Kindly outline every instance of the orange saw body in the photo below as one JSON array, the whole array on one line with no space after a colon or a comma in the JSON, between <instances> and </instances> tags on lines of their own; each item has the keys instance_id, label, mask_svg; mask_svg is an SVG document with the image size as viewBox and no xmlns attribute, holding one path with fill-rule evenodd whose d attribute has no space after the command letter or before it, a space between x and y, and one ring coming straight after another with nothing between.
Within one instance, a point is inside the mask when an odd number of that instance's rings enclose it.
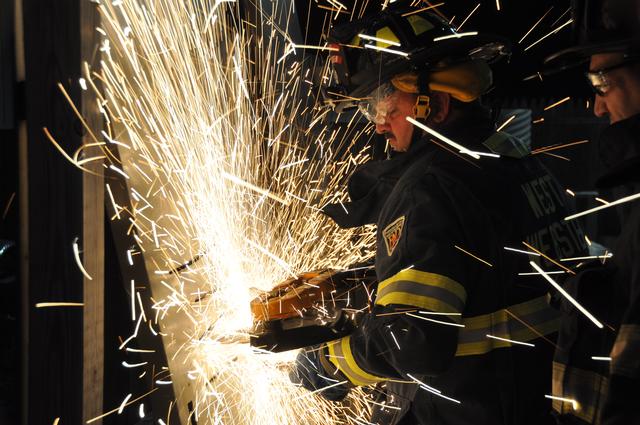
<instances>
[{"instance_id":1,"label":"orange saw body","mask_svg":"<svg viewBox=\"0 0 640 425\"><path fill-rule=\"evenodd\" d=\"M253 329L251 333L250 342L252 346L275 352L291 350L334 340L351 332L355 325L356 316L368 307L372 287L376 280L365 272L356 273L352 271L340 272L332 270L324 270L313 272L303 273L279 284L271 290L263 293L251 301L251 310L253 318Z\"/></svg>"},{"instance_id":2,"label":"orange saw body","mask_svg":"<svg viewBox=\"0 0 640 425\"><path fill-rule=\"evenodd\" d=\"M326 296L330 301L332 293L337 291L336 286L330 278L330 273L326 272L312 272L304 273L297 277L289 279L281 283L271 290L263 294L251 301L251 312L255 321L266 321L291 318L298 316L302 316L302 310L312 307L316 303L322 303Z\"/></svg>"}]
</instances>

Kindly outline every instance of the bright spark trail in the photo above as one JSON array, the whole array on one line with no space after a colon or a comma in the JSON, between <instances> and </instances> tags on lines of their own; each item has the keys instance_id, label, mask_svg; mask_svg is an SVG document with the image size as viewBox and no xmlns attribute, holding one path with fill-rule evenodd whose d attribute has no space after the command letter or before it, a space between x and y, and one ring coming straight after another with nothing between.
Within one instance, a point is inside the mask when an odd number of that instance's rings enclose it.
<instances>
[{"instance_id":1,"label":"bright spark trail","mask_svg":"<svg viewBox=\"0 0 640 425\"><path fill-rule=\"evenodd\" d=\"M237 2L214 0L165 0L99 2L102 21L98 30L102 59L99 69L86 66L81 85L94 95L105 125L104 131L89 131L93 144L103 150L105 168L126 186L129 199L115 191L114 179L107 180L108 207L113 209L112 220L122 220L138 243L121 253L129 266L145 263L149 283L131 282L131 312L136 331L119 345L121 350L135 351L142 333L163 340L169 365L153 365L139 349L140 361L124 361L124 367L135 368L137 377L152 376L155 384L173 385L177 399L165 409L177 409L186 424L189 402L193 403L193 415L200 424L356 424L368 417L371 405L362 390L352 390L345 403L334 404L291 383L288 376L296 351L276 354L252 348L247 342L252 323L250 303L258 291L268 290L294 273L325 268L344 268L369 260L374 253L375 235L373 226L343 231L319 211L327 204L347 201L346 180L357 166L371 159L366 152L350 154L350 145L366 131L360 116L338 131L316 101L317 87L302 56L331 48L294 43L279 22L290 22L294 10L273 4L284 16L268 16L258 7L254 10L260 25L242 19ZM104 415L121 413L127 406L143 410L137 398L122 393L122 404ZM46 136L67 159L81 169L83 161L65 152L47 129ZM71 307L81 303L40 303L36 307ZM150 294L152 310L145 316L142 299ZM327 60L317 56L318 68L323 75L328 70ZM73 248L78 267L83 270L77 243Z\"/></svg>"},{"instance_id":2,"label":"bright spark trail","mask_svg":"<svg viewBox=\"0 0 640 425\"><path fill-rule=\"evenodd\" d=\"M106 184L111 220L123 221L137 243L120 253L131 267L146 266L148 282L128 282L133 333L120 342L119 350L138 353L140 361L125 360L121 365L159 385L173 385L177 397L159 414L158 424L169 423L170 412L177 409L184 424L190 422L188 404L193 403L192 416L200 424L364 424L374 403L361 389L353 389L344 403L333 403L288 381L296 351L274 354L251 346L247 342L252 323L250 300L296 273L326 268L345 269L373 258L375 245L375 227L341 230L319 211L328 204L347 202L346 181L356 168L370 159L369 152L349 153L356 139L372 136L372 125L365 125L357 113L347 126L333 124L319 97L318 82L330 79L326 52L337 49L290 38L285 22L295 22L294 12L272 0L273 16L257 6L245 14L234 0L94 0L103 20L97 29L101 65L93 70L86 64L82 78L74 81L94 96L95 105L106 128L90 129L63 86L59 86L92 141L70 155L46 128L45 135L68 162L91 174L82 164L101 160L110 178ZM122 394L121 404L86 423L91 423L131 407L143 413L145 398L159 389L155 387L143 395ZM408 121L448 145L438 145L473 158L496 155L472 151L409 117ZM144 356L154 351L141 349L143 333L163 341L168 364L156 365ZM326 27L341 13L356 17L356 1L351 9L336 0L328 0ZM395 312L442 325L461 327L465 325L426 317L434 312ZM37 308L83 307L84 303L55 301L35 304ZM407 52L366 43L363 48L407 57ZM571 24L569 20L526 47L526 51ZM564 219L568 220L640 197L636 195ZM454 403L460 402L417 380L421 388ZM82 149L97 145L105 155L85 158ZM79 246L74 242L73 251L78 268L90 280L81 260ZM479 2L458 26L458 32L480 8ZM536 273L554 284L549 274L532 263ZM365 35L361 37L399 47L393 41ZM476 36L474 31L447 36L442 39ZM444 5L430 4L407 15ZM531 256L541 253L504 248ZM125 186L127 195L115 191L116 185ZM549 11L519 41L530 35ZM481 262L492 265L467 251L457 248Z\"/></svg>"},{"instance_id":3,"label":"bright spark trail","mask_svg":"<svg viewBox=\"0 0 640 425\"><path fill-rule=\"evenodd\" d=\"M530 265L539 273L558 291L581 312L598 327L602 329L605 326L598 320L587 310L580 304L558 284L543 270L535 263L531 261Z\"/></svg>"}]
</instances>

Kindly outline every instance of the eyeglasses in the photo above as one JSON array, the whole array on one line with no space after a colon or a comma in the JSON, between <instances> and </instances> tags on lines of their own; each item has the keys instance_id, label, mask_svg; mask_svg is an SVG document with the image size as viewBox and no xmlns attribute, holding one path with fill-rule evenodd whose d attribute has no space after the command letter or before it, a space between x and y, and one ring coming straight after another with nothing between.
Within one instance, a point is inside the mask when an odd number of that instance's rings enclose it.
<instances>
[{"instance_id":1,"label":"eyeglasses","mask_svg":"<svg viewBox=\"0 0 640 425\"><path fill-rule=\"evenodd\" d=\"M362 100L358 102L358 109L367 119L375 124L384 124L392 113L395 111L397 104L397 99L394 95L395 89L391 83L385 83L377 88Z\"/></svg>"},{"instance_id":2,"label":"eyeglasses","mask_svg":"<svg viewBox=\"0 0 640 425\"><path fill-rule=\"evenodd\" d=\"M608 92L612 85L606 75L609 72L629 65L635 63L640 62L640 57L632 57L622 61L621 63L597 70L591 70L585 73L585 75L591 87L596 94L600 96L604 96Z\"/></svg>"}]
</instances>

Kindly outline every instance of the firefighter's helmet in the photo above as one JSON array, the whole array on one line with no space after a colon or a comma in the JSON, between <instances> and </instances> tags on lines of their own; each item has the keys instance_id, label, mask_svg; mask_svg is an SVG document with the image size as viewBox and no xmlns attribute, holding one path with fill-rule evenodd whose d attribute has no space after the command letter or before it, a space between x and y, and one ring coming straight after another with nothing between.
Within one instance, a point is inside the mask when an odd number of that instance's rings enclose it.
<instances>
[{"instance_id":1,"label":"firefighter's helmet","mask_svg":"<svg viewBox=\"0 0 640 425\"><path fill-rule=\"evenodd\" d=\"M572 14L573 46L564 49L551 55L545 59L545 74L551 74L581 65L589 61L590 56L601 53L621 53L627 62L640 59L640 0L572 0Z\"/></svg>"},{"instance_id":2,"label":"firefighter's helmet","mask_svg":"<svg viewBox=\"0 0 640 425\"><path fill-rule=\"evenodd\" d=\"M491 87L491 70L488 64L508 55L510 51L510 44L500 37L474 33L460 33L442 17L429 11L420 11L405 5L394 4L384 11L334 28L330 31L327 42L330 49L330 60L333 72L329 84L325 89L328 98L338 110L353 106L385 84L391 83L394 89L426 96L430 90L444 91L461 101L472 101Z\"/></svg>"}]
</instances>

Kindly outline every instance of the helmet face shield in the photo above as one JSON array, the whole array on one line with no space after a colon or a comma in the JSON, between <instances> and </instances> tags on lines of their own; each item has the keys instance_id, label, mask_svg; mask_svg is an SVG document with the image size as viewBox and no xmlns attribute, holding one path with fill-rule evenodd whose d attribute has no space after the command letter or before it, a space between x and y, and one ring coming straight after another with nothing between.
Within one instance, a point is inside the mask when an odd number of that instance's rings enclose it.
<instances>
[{"instance_id":1,"label":"helmet face shield","mask_svg":"<svg viewBox=\"0 0 640 425\"><path fill-rule=\"evenodd\" d=\"M396 108L397 98L395 89L391 83L385 83L377 88L366 97L359 101L357 105L359 110L367 119L375 124L384 124L389 116L394 110Z\"/></svg>"}]
</instances>

